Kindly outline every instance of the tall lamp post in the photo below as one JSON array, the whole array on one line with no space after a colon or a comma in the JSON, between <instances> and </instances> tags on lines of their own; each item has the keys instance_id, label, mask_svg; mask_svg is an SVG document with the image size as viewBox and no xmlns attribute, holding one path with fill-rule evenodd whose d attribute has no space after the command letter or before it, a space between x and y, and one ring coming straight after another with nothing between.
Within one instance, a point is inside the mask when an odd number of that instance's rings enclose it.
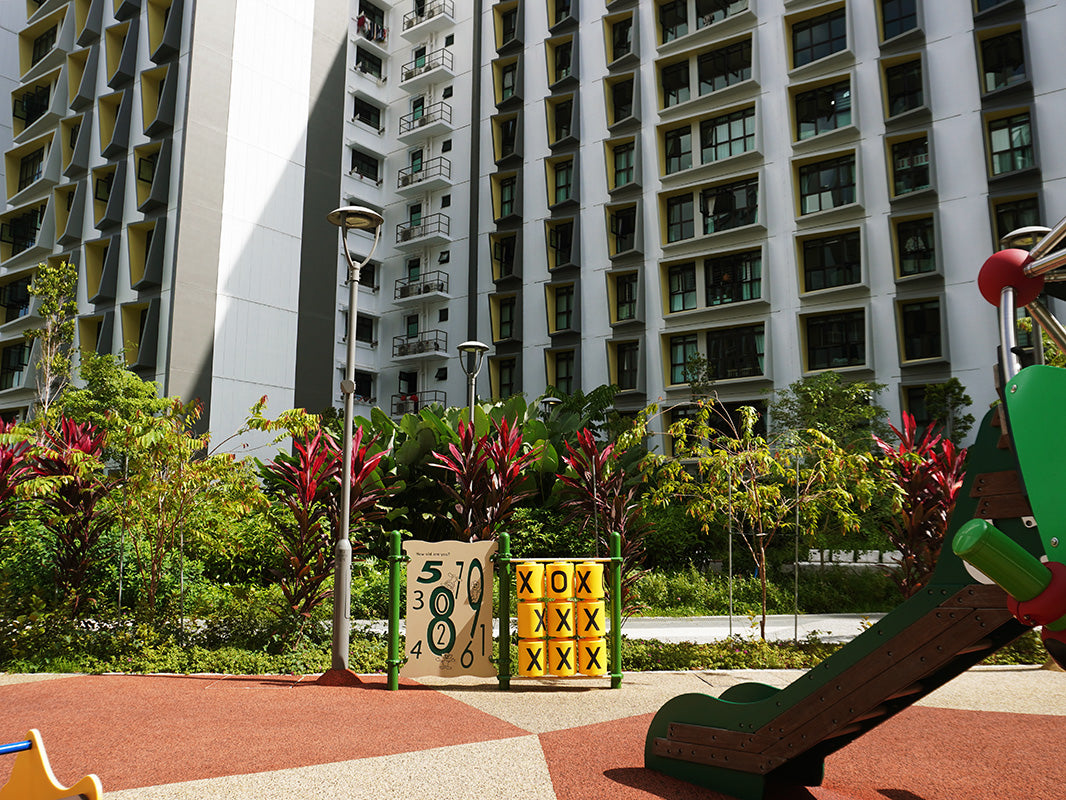
<instances>
[{"instance_id":1,"label":"tall lamp post","mask_svg":"<svg viewBox=\"0 0 1066 800\"><path fill-rule=\"evenodd\" d=\"M476 402L476 380L483 364L483 358L489 347L480 341L468 340L458 345L457 349L461 355L460 360L461 366L468 379L468 404L470 425L474 420L474 410ZM462 356L466 356L465 360Z\"/></svg>"},{"instance_id":2,"label":"tall lamp post","mask_svg":"<svg viewBox=\"0 0 1066 800\"><path fill-rule=\"evenodd\" d=\"M358 289L362 267L371 259L379 241L384 219L379 213L366 207L345 206L331 212L326 216L329 222L339 227L340 245L348 265L347 284L349 289L347 345L345 375L340 385L344 400L344 430L340 522L340 529L335 548L335 566L333 600L333 630L331 671L335 678L326 682L336 682L336 671L347 672L349 663L351 566L352 549L349 537L353 440L355 336ZM374 242L369 254L361 263L356 264L347 246L347 233L351 230L374 231Z\"/></svg>"}]
</instances>

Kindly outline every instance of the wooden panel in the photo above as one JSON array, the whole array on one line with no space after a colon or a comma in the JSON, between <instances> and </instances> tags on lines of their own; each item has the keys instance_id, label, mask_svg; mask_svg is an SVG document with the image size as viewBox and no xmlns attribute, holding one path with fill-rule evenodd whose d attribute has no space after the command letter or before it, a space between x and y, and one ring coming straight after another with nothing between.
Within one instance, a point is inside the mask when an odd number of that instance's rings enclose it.
<instances>
[{"instance_id":1,"label":"wooden panel","mask_svg":"<svg viewBox=\"0 0 1066 800\"><path fill-rule=\"evenodd\" d=\"M657 756L758 774L766 774L787 761L786 757L767 757L759 753L750 753L727 750L717 747L688 743L679 743L663 738L656 738L653 743L653 753Z\"/></svg>"},{"instance_id":2,"label":"wooden panel","mask_svg":"<svg viewBox=\"0 0 1066 800\"><path fill-rule=\"evenodd\" d=\"M997 472L983 473L976 476L972 485L970 493L970 497L978 497L994 495L1001 495L1022 494L1024 490L1017 470L1006 470Z\"/></svg>"},{"instance_id":3,"label":"wooden panel","mask_svg":"<svg viewBox=\"0 0 1066 800\"><path fill-rule=\"evenodd\" d=\"M1033 516L1033 512L1027 499L1021 495L1006 495L1002 496L984 497L979 500L975 514L976 518L993 520L998 519L1013 519L1025 516Z\"/></svg>"}]
</instances>

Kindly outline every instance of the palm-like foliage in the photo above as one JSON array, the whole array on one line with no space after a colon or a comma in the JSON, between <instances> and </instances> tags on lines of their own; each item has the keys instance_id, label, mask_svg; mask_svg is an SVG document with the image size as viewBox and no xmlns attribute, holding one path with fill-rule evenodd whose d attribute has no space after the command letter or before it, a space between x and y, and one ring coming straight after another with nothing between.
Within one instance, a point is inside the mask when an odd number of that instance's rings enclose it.
<instances>
[{"instance_id":1,"label":"palm-like foliage","mask_svg":"<svg viewBox=\"0 0 1066 800\"><path fill-rule=\"evenodd\" d=\"M958 448L951 440L935 434L935 424L928 426L919 438L914 416L904 410L902 430L890 426L899 443L895 446L877 436L875 442L884 456L883 465L889 478L899 490L898 514L885 531L901 554L900 564L892 574L904 597L910 597L926 583L936 565L953 508L964 477L965 448Z\"/></svg>"},{"instance_id":2,"label":"palm-like foliage","mask_svg":"<svg viewBox=\"0 0 1066 800\"><path fill-rule=\"evenodd\" d=\"M504 419L493 423L492 430L479 436L474 425L460 422L458 428L459 442L449 444L447 454L437 453L434 465L449 472L453 482L441 481L440 487L453 503L452 527L459 539L470 541L494 539L497 535L497 528L510 516L521 501L532 494L533 485L523 486L524 472L531 467L538 455L537 449L525 449L521 429Z\"/></svg>"},{"instance_id":3,"label":"palm-like foliage","mask_svg":"<svg viewBox=\"0 0 1066 800\"><path fill-rule=\"evenodd\" d=\"M641 516L641 507L638 501L639 485L626 485L626 474L619 466L614 444L607 444L601 449L590 430L586 428L577 433L578 448L565 444L566 452L562 459L567 471L557 477L561 485L562 507L568 511L567 522L578 521L586 526L593 525L597 534L597 546L607 553L609 535L616 532L621 536L622 562L621 610L627 616L638 609L633 589L643 573L641 566L645 555L643 540L646 531Z\"/></svg>"}]
</instances>

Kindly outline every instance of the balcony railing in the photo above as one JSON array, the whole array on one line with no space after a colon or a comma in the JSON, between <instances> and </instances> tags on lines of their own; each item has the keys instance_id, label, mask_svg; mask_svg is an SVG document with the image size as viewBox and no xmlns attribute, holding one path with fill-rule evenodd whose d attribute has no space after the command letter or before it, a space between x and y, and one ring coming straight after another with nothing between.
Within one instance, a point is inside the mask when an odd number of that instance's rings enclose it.
<instances>
[{"instance_id":1,"label":"balcony railing","mask_svg":"<svg viewBox=\"0 0 1066 800\"><path fill-rule=\"evenodd\" d=\"M423 331L413 337L403 336L397 336L393 338L393 358L430 353L447 353L447 336L446 332L438 330Z\"/></svg>"},{"instance_id":2,"label":"balcony railing","mask_svg":"<svg viewBox=\"0 0 1066 800\"><path fill-rule=\"evenodd\" d=\"M435 234L440 234L446 236L450 236L450 218L442 212L422 217L420 221L397 224L396 235L397 244Z\"/></svg>"},{"instance_id":3,"label":"balcony railing","mask_svg":"<svg viewBox=\"0 0 1066 800\"><path fill-rule=\"evenodd\" d=\"M442 101L430 105L419 111L413 112L400 118L399 125L399 134L403 135L416 128L436 122L442 122L450 125L452 120L452 106Z\"/></svg>"},{"instance_id":4,"label":"balcony railing","mask_svg":"<svg viewBox=\"0 0 1066 800\"><path fill-rule=\"evenodd\" d=\"M405 15L403 19L403 28L406 30L439 15L443 14L454 17L454 5L452 0L432 0L424 3L421 10L414 11Z\"/></svg>"},{"instance_id":5,"label":"balcony railing","mask_svg":"<svg viewBox=\"0 0 1066 800\"><path fill-rule=\"evenodd\" d=\"M451 161L443 156L439 156L422 163L419 168L410 167L399 170L396 185L400 188L420 183L435 177L451 178Z\"/></svg>"},{"instance_id":6,"label":"balcony railing","mask_svg":"<svg viewBox=\"0 0 1066 800\"><path fill-rule=\"evenodd\" d=\"M450 50L442 48L410 61L402 66L401 83L412 79L422 74L441 67L452 68L454 59Z\"/></svg>"},{"instance_id":7,"label":"balcony railing","mask_svg":"<svg viewBox=\"0 0 1066 800\"><path fill-rule=\"evenodd\" d=\"M394 299L400 300L436 292L447 292L449 287L449 276L446 272L438 270L425 273L416 278L399 278L395 283Z\"/></svg>"},{"instance_id":8,"label":"balcony railing","mask_svg":"<svg viewBox=\"0 0 1066 800\"><path fill-rule=\"evenodd\" d=\"M392 416L401 416L408 413L416 413L421 409L436 404L446 407L446 392L438 390L430 390L407 395L397 394L392 396L391 401Z\"/></svg>"}]
</instances>

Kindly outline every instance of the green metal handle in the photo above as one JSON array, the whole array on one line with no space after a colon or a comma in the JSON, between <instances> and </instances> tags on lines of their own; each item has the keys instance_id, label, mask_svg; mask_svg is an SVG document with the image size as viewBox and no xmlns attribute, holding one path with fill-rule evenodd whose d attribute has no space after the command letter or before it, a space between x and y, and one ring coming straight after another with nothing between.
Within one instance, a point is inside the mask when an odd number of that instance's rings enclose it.
<instances>
[{"instance_id":1,"label":"green metal handle","mask_svg":"<svg viewBox=\"0 0 1066 800\"><path fill-rule=\"evenodd\" d=\"M612 618L610 638L611 688L620 688L623 679L621 667L621 616L622 612L621 579L621 571L623 559L621 552L621 535L617 532L611 532L610 537L610 580L611 612Z\"/></svg>"},{"instance_id":2,"label":"green metal handle","mask_svg":"<svg viewBox=\"0 0 1066 800\"><path fill-rule=\"evenodd\" d=\"M505 691L510 689L511 670L510 655L511 634L510 599L511 562L510 539L508 532L501 532L498 537L497 564L497 578L499 582L499 601L498 678L499 689Z\"/></svg>"},{"instance_id":3,"label":"green metal handle","mask_svg":"<svg viewBox=\"0 0 1066 800\"><path fill-rule=\"evenodd\" d=\"M1018 601L1025 602L1038 596L1050 583L1052 578L1050 570L1033 555L985 520L974 519L962 525L951 544L955 554L982 572Z\"/></svg>"},{"instance_id":4,"label":"green metal handle","mask_svg":"<svg viewBox=\"0 0 1066 800\"><path fill-rule=\"evenodd\" d=\"M401 566L405 559L402 549L402 535L398 530L390 533L389 580L390 594L388 632L387 685L389 690L397 690L399 686L399 671L402 661L399 655L399 624L401 589L401 582L400 578Z\"/></svg>"}]
</instances>

